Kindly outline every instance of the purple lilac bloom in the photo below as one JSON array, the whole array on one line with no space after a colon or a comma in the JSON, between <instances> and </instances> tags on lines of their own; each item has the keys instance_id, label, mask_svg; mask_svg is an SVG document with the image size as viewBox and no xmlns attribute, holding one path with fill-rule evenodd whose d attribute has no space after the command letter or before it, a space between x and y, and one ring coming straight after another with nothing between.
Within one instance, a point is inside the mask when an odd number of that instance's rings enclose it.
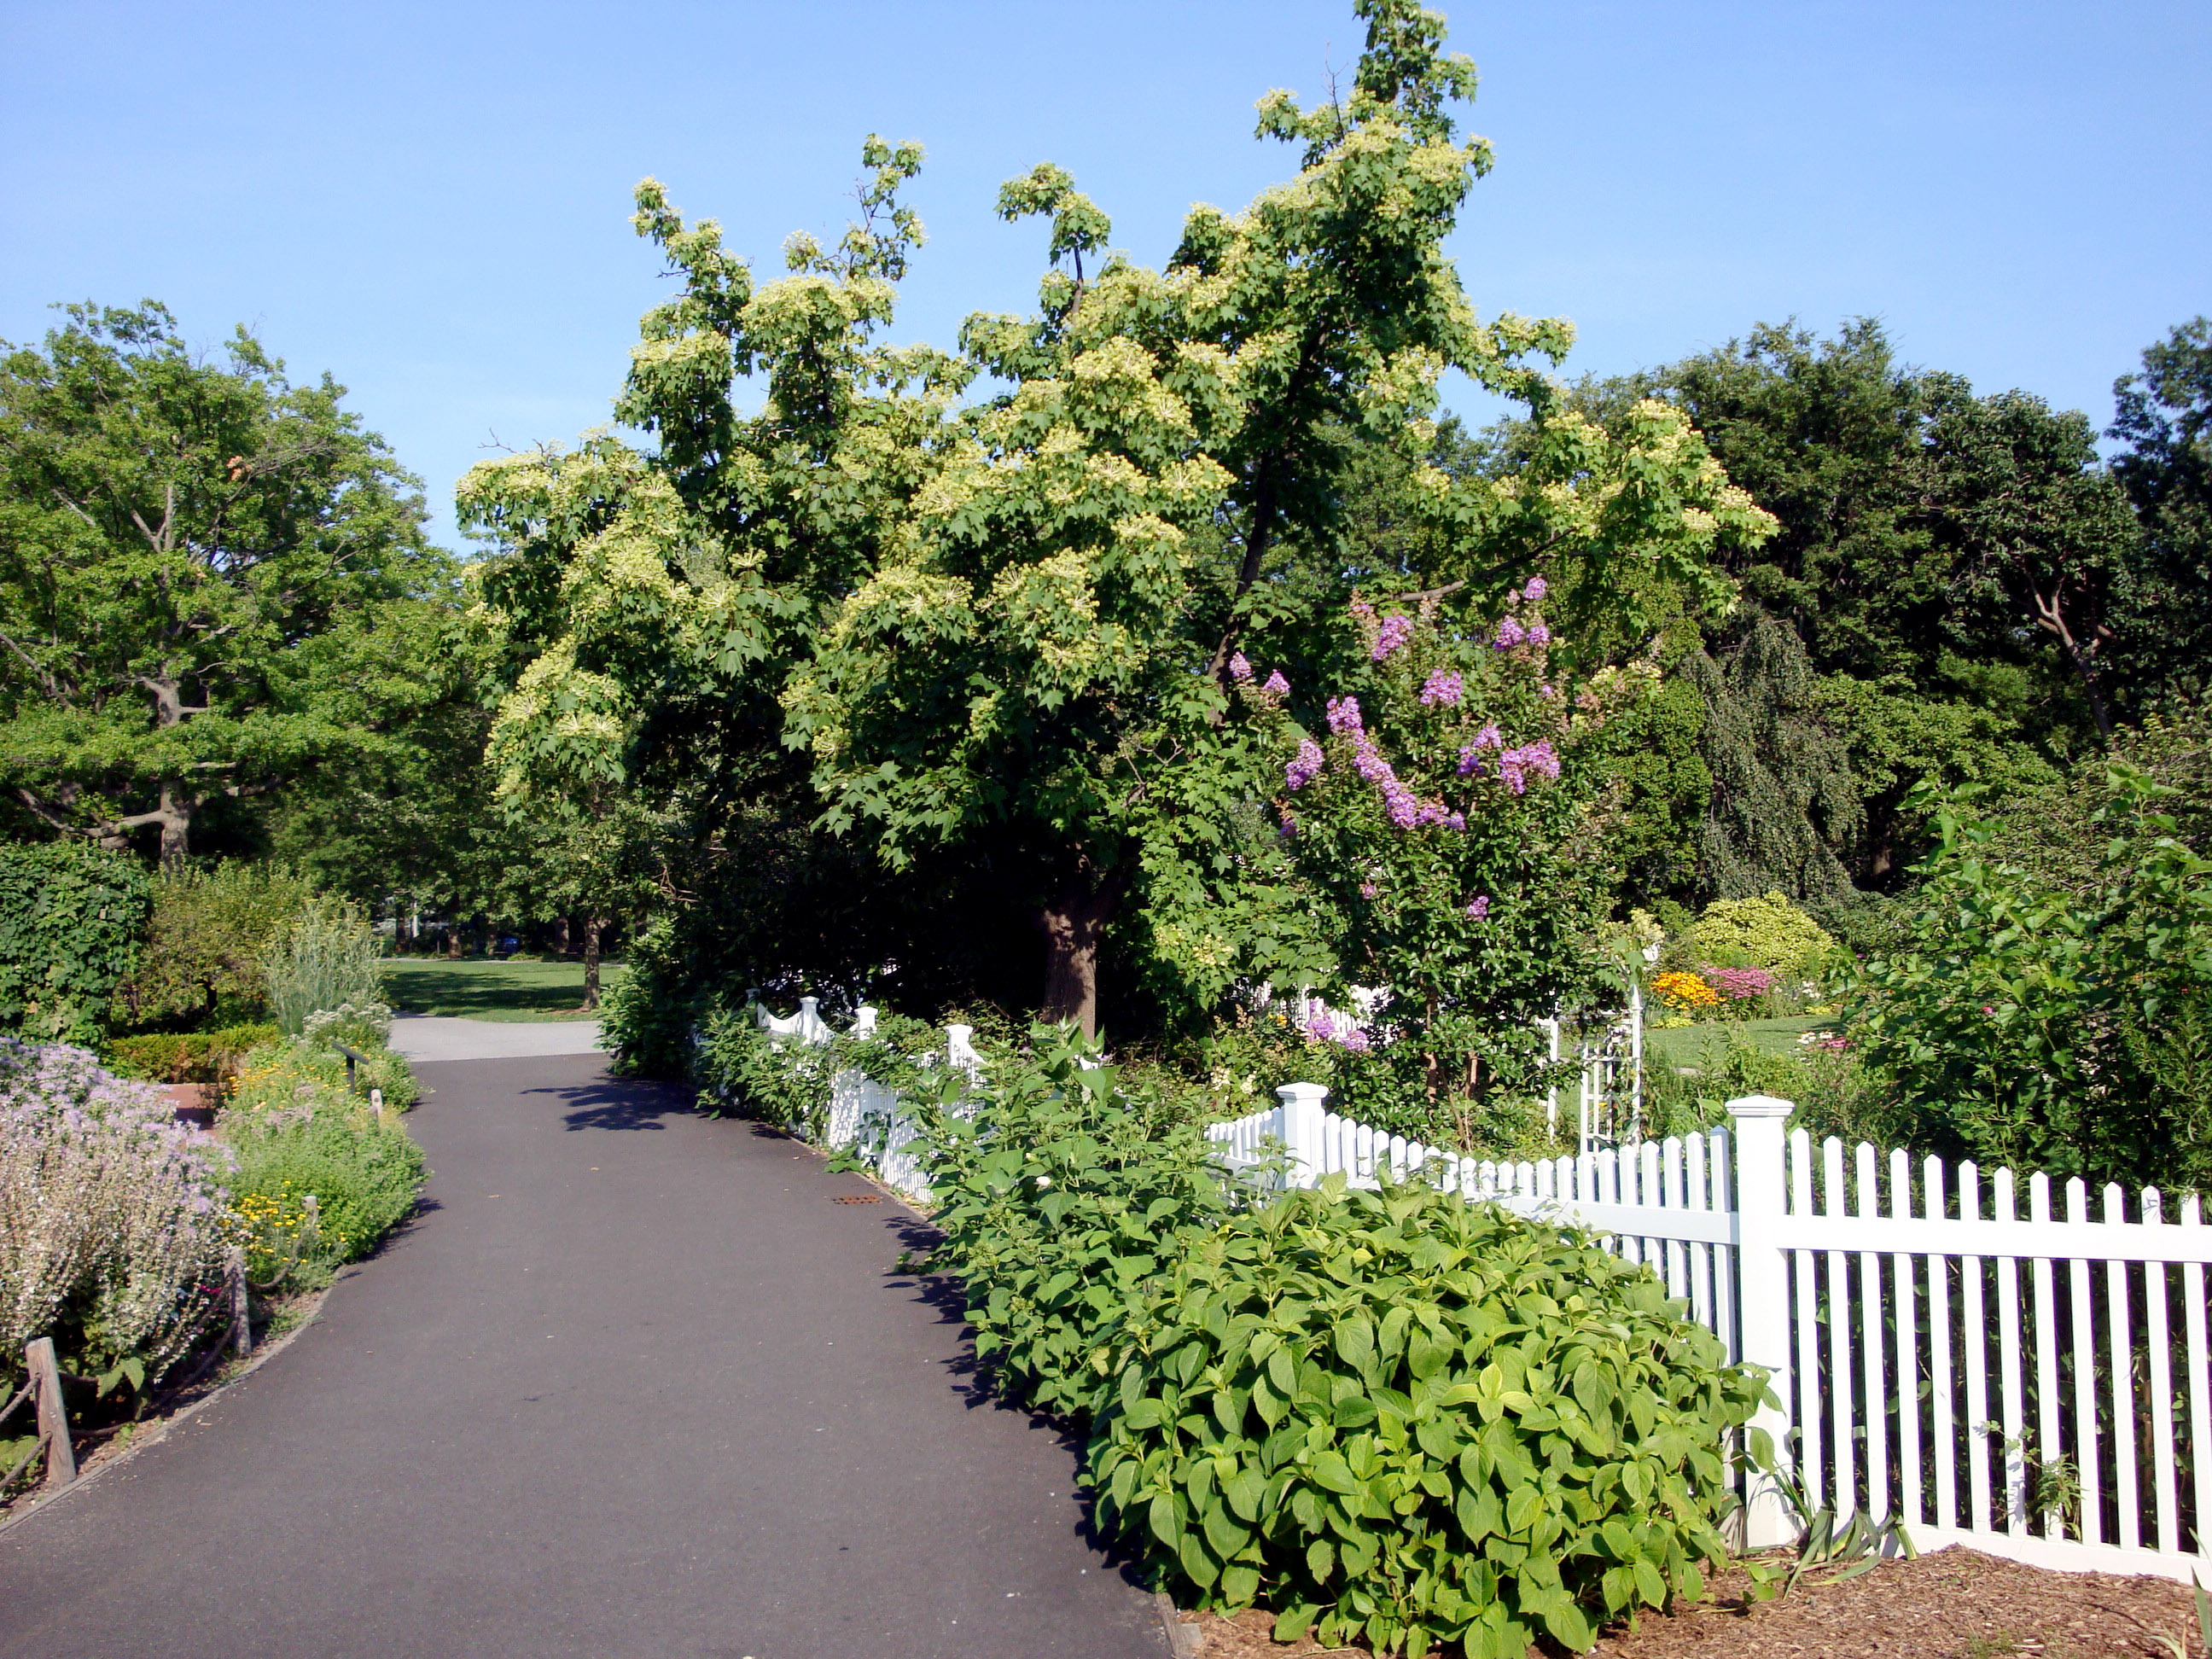
<instances>
[{"instance_id":1,"label":"purple lilac bloom","mask_svg":"<svg viewBox=\"0 0 2212 1659\"><path fill-rule=\"evenodd\" d=\"M1462 677L1456 672L1439 668L1431 673L1420 694L1420 702L1427 706L1459 704L1463 694Z\"/></svg>"},{"instance_id":2,"label":"purple lilac bloom","mask_svg":"<svg viewBox=\"0 0 2212 1659\"><path fill-rule=\"evenodd\" d=\"M1552 636L1548 629L1543 622L1538 621L1528 627L1526 635L1528 643L1534 647L1546 647L1550 643Z\"/></svg>"},{"instance_id":3,"label":"purple lilac bloom","mask_svg":"<svg viewBox=\"0 0 2212 1659\"><path fill-rule=\"evenodd\" d=\"M1302 738L1296 757L1286 766L1286 786L1292 790L1301 789L1321 772L1325 763L1325 754L1320 746L1310 738Z\"/></svg>"},{"instance_id":4,"label":"purple lilac bloom","mask_svg":"<svg viewBox=\"0 0 2212 1659\"><path fill-rule=\"evenodd\" d=\"M1342 698L1328 700L1326 706L1328 722L1332 732L1340 735L1363 730L1361 712L1356 696L1348 696Z\"/></svg>"},{"instance_id":5,"label":"purple lilac bloom","mask_svg":"<svg viewBox=\"0 0 2212 1659\"><path fill-rule=\"evenodd\" d=\"M1401 615L1392 615L1383 619L1380 626L1377 639L1371 653L1373 661L1384 660L1406 643L1412 632L1412 620Z\"/></svg>"},{"instance_id":6,"label":"purple lilac bloom","mask_svg":"<svg viewBox=\"0 0 2212 1659\"><path fill-rule=\"evenodd\" d=\"M1547 586L1544 578L1538 574L1530 578L1524 589L1525 598L1530 602L1540 602L1547 592Z\"/></svg>"},{"instance_id":7,"label":"purple lilac bloom","mask_svg":"<svg viewBox=\"0 0 2212 1659\"><path fill-rule=\"evenodd\" d=\"M1510 650L1521 646L1527 638L1526 631L1517 619L1509 616L1500 621L1492 648L1502 650Z\"/></svg>"},{"instance_id":8,"label":"purple lilac bloom","mask_svg":"<svg viewBox=\"0 0 2212 1659\"><path fill-rule=\"evenodd\" d=\"M1487 894L1479 896L1466 907L1465 914L1470 920L1480 921L1486 919L1490 905L1490 898Z\"/></svg>"},{"instance_id":9,"label":"purple lilac bloom","mask_svg":"<svg viewBox=\"0 0 2212 1659\"><path fill-rule=\"evenodd\" d=\"M1276 696L1285 696L1290 693L1291 686L1279 668L1273 672L1261 688L1263 691Z\"/></svg>"},{"instance_id":10,"label":"purple lilac bloom","mask_svg":"<svg viewBox=\"0 0 2212 1659\"><path fill-rule=\"evenodd\" d=\"M1228 665L1232 679L1241 683L1249 681L1254 675L1250 662L1240 650L1231 655Z\"/></svg>"}]
</instances>

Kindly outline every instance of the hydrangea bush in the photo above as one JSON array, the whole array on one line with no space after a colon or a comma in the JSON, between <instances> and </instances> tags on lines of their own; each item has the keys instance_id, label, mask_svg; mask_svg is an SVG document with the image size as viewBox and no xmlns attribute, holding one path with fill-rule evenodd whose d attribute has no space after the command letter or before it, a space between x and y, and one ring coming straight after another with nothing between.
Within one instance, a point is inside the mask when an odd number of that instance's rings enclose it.
<instances>
[{"instance_id":1,"label":"hydrangea bush","mask_svg":"<svg viewBox=\"0 0 2212 1659\"><path fill-rule=\"evenodd\" d=\"M52 1334L76 1369L101 1371L130 1359L141 1387L150 1386L191 1347L216 1303L228 1238L225 1185L233 1164L226 1149L211 1137L176 1122L161 1090L112 1075L85 1049L0 1039L0 1367L7 1366L32 1337Z\"/></svg>"}]
</instances>

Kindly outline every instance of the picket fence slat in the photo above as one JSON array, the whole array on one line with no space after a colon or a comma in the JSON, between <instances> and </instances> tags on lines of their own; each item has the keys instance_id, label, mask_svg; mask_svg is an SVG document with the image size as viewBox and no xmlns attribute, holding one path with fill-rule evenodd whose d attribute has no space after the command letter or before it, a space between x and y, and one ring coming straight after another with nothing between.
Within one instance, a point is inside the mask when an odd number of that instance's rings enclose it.
<instances>
[{"instance_id":1,"label":"picket fence slat","mask_svg":"<svg viewBox=\"0 0 2212 1659\"><path fill-rule=\"evenodd\" d=\"M1917 1382L1919 1375L1914 1261L1910 1253L1898 1252L1892 1255L1893 1295L1896 1310L1896 1388L1899 1410L1899 1515L1911 1524L1919 1525L1923 1518L1922 1443ZM1909 1220L1912 1211L1909 1156L1901 1149L1893 1149L1889 1158L1891 1220Z\"/></svg>"},{"instance_id":2,"label":"picket fence slat","mask_svg":"<svg viewBox=\"0 0 2212 1659\"><path fill-rule=\"evenodd\" d=\"M1881 1256L1871 1249L1858 1255L1861 1290L1861 1359L1867 1432L1867 1513L1876 1518L1886 1518L1891 1514L1888 1489L1888 1402L1893 1398L1886 1373L1884 1357ZM1855 1164L1857 1215L1869 1246L1879 1241L1880 1220L1875 1150L1863 1141L1856 1149Z\"/></svg>"},{"instance_id":3,"label":"picket fence slat","mask_svg":"<svg viewBox=\"0 0 2212 1659\"><path fill-rule=\"evenodd\" d=\"M1958 1525L1956 1436L1954 1406L1948 1258L1932 1253L1926 1257L1927 1294L1930 1323L1930 1341L1933 1455L1936 1474L1935 1525L1948 1528ZM1930 1156L1923 1164L1923 1212L1930 1223L1942 1219L1946 1212L1944 1171L1941 1160Z\"/></svg>"},{"instance_id":4,"label":"picket fence slat","mask_svg":"<svg viewBox=\"0 0 2212 1659\"><path fill-rule=\"evenodd\" d=\"M2150 1366L2149 1388L2153 1436L2152 1459L2159 1550L2168 1553L2178 1548L2179 1514L2175 1478L2172 1398L2166 1280L2162 1265L2153 1261L2144 1265L2145 1296ZM2160 1198L2155 1188L2148 1188L2142 1196L2145 1223L2162 1222Z\"/></svg>"}]
</instances>

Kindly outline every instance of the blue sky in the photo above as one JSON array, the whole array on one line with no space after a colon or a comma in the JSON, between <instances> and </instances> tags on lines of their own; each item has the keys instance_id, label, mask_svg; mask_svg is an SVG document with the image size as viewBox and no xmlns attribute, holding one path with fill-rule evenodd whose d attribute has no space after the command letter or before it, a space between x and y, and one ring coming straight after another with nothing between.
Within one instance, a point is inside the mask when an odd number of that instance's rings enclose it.
<instances>
[{"instance_id":1,"label":"blue sky","mask_svg":"<svg viewBox=\"0 0 2212 1659\"><path fill-rule=\"evenodd\" d=\"M1023 308L1034 293L1042 231L991 216L997 183L1045 158L1060 162L1115 218L1116 243L1147 264L1164 258L1192 201L1236 207L1293 164L1287 150L1250 139L1253 100L1273 85L1315 96L1361 43L1349 6L1333 3L1036 4L825 0L809 4L166 5L0 2L0 337L34 339L56 300L163 298L210 346L246 321L302 377L328 368L425 483L447 538L452 481L490 447L566 439L606 418L639 313L667 292L651 249L628 230L629 187L648 172L772 275L788 231L840 228L865 134L921 140L932 158L910 196L931 229L894 334L948 343L966 311ZM1720 343L1760 320L1881 316L1907 359L2109 417L2111 381L2171 325L2212 307L2212 5L2190 3L1856 3L1486 0L1446 8L1484 82L1467 124L1498 149L1452 247L1479 307L1571 317L1580 336L1567 372L1616 373Z\"/></svg>"}]
</instances>

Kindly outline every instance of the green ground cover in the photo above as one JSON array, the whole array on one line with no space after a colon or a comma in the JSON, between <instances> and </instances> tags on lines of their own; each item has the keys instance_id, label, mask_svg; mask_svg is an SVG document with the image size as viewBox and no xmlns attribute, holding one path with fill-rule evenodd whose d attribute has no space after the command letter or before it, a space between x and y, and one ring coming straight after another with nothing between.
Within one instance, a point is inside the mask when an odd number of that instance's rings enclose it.
<instances>
[{"instance_id":1,"label":"green ground cover","mask_svg":"<svg viewBox=\"0 0 2212 1659\"><path fill-rule=\"evenodd\" d=\"M1712 1022L1668 1029L1646 1028L1645 1039L1647 1057L1651 1063L1686 1066L1702 1066L1709 1044L1726 1044L1729 1032L1739 1034L1756 1047L1773 1054L1793 1054L1800 1052L1798 1039L1802 1033L1833 1023L1814 1015L1740 1022Z\"/></svg>"},{"instance_id":2,"label":"green ground cover","mask_svg":"<svg viewBox=\"0 0 2212 1659\"><path fill-rule=\"evenodd\" d=\"M580 1012L585 969L579 961L470 959L403 959L391 963L385 970L388 1000L397 1011L502 1022L522 1022L592 1018ZM602 992L620 981L624 970L621 964L607 963L602 968Z\"/></svg>"}]
</instances>

